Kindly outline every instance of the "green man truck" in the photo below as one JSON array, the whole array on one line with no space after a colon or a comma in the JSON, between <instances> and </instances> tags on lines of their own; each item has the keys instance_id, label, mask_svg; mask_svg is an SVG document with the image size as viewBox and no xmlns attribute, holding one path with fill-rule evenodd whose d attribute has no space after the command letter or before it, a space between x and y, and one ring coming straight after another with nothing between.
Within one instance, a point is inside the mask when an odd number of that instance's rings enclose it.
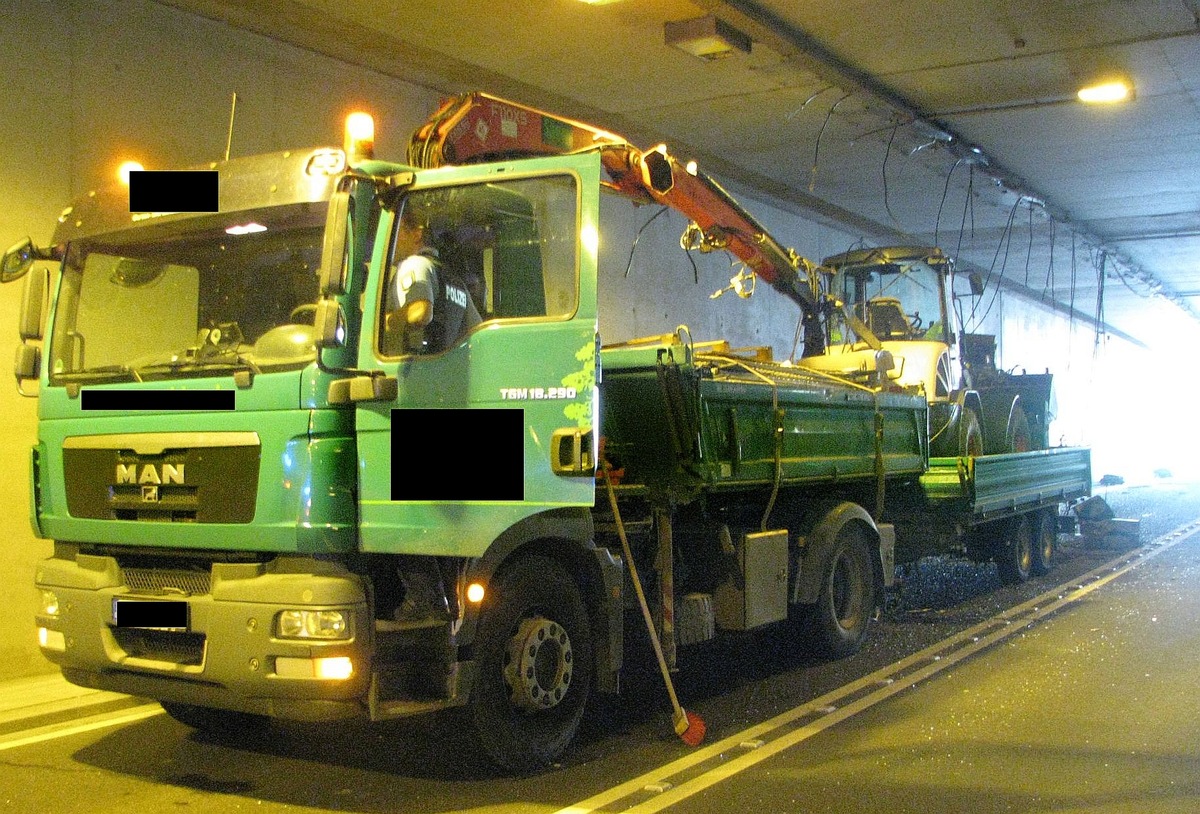
<instances>
[{"instance_id":1,"label":"green man truck","mask_svg":"<svg viewBox=\"0 0 1200 814\"><path fill-rule=\"evenodd\" d=\"M32 527L55 548L37 567L39 646L72 683L157 699L171 716L197 728L240 729L271 720L393 719L464 706L486 754L518 771L551 763L570 746L590 697L619 691L634 572L652 600L660 659L674 667L699 642L765 627L838 658L859 649L899 564L949 550L996 562L1010 582L1050 567L1062 505L1088 494L1091 480L1087 449L1018 447L990 454L975 440L996 410L1007 423L1017 396L983 398L969 381L927 380L917 367L958 358L963 340L945 312L940 336L885 335L867 298L846 294L857 273L866 286L931 270L952 309L952 268L932 251L898 250L819 267L780 245L718 183L659 148L642 152L611 133L480 93L449 99L414 136L405 162L374 160L367 143L232 159L177 173L134 174L129 185L91 194L64 211L48 249L24 239L3 255L3 281L26 277L15 366L20 391L38 399L38 435L30 454ZM732 254L742 270L730 287L745 295L757 280L796 307L803 352L794 360L677 330L652 337L602 337L597 330L601 256L628 253L638 237L610 225L646 205L684 215L683 250Z\"/></svg>"}]
</instances>

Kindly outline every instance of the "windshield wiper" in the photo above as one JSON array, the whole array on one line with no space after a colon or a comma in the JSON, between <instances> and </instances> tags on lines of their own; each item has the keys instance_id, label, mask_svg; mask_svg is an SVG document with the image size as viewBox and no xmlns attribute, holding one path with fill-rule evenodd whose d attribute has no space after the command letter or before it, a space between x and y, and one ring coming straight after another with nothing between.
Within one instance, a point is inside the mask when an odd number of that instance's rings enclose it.
<instances>
[{"instance_id":1,"label":"windshield wiper","mask_svg":"<svg viewBox=\"0 0 1200 814\"><path fill-rule=\"evenodd\" d=\"M155 362L139 365L129 372L136 376L141 373L182 372L211 369L249 370L257 376L261 371L257 364L246 355L233 348L223 351L199 353L200 348L188 348L181 354L173 354L171 359L161 362Z\"/></svg>"},{"instance_id":2,"label":"windshield wiper","mask_svg":"<svg viewBox=\"0 0 1200 814\"><path fill-rule=\"evenodd\" d=\"M116 364L78 370L53 373L52 378L56 381L68 381L107 378L116 378L127 377L135 381L142 381L138 371L123 364Z\"/></svg>"}]
</instances>

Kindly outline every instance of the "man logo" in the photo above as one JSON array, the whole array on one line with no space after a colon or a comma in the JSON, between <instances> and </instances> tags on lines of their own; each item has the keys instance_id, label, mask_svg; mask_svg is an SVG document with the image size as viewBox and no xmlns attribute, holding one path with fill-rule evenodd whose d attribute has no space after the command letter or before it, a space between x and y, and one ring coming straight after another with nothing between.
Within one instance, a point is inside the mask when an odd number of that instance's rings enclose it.
<instances>
[{"instance_id":1,"label":"man logo","mask_svg":"<svg viewBox=\"0 0 1200 814\"><path fill-rule=\"evenodd\" d=\"M116 466L116 484L122 484L157 485L184 484L185 476L185 464L162 464L159 468L152 464L141 465L140 472L138 464L118 464Z\"/></svg>"}]
</instances>

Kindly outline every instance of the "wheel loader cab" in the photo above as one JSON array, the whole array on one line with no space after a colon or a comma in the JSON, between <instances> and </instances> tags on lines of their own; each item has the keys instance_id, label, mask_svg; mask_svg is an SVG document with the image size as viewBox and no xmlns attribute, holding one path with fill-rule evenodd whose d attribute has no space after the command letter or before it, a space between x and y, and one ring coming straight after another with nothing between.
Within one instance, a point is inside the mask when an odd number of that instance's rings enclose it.
<instances>
[{"instance_id":1,"label":"wheel loader cab","mask_svg":"<svg viewBox=\"0 0 1200 814\"><path fill-rule=\"evenodd\" d=\"M826 258L821 265L833 271L830 291L871 333L863 336L850 319L836 312L829 325L828 348L824 354L802 358L801 366L871 381L883 381L875 369L875 356L881 349L890 352L895 367L885 376L892 385L921 389L932 405L945 402L964 386L959 362L958 333L949 284L950 262L937 248L901 247L858 250Z\"/></svg>"}]
</instances>

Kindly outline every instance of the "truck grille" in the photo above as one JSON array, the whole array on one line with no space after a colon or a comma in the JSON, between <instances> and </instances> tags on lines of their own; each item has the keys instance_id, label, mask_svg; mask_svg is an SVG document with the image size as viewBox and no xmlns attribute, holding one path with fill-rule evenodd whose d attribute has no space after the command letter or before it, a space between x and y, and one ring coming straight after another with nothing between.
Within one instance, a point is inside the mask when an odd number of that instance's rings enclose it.
<instances>
[{"instance_id":1,"label":"truck grille","mask_svg":"<svg viewBox=\"0 0 1200 814\"><path fill-rule=\"evenodd\" d=\"M179 592L189 595L200 595L209 594L211 587L211 576L208 571L174 570L151 568L128 568L122 568L123 581L132 593L159 594L166 591Z\"/></svg>"},{"instance_id":2,"label":"truck grille","mask_svg":"<svg viewBox=\"0 0 1200 814\"><path fill-rule=\"evenodd\" d=\"M115 627L111 629L116 643L129 657L158 661L190 666L199 666L203 664L205 640L204 634L145 629Z\"/></svg>"},{"instance_id":3,"label":"truck grille","mask_svg":"<svg viewBox=\"0 0 1200 814\"><path fill-rule=\"evenodd\" d=\"M203 434L134 434L113 439L104 436L68 438L63 446L63 466L68 512L75 518L168 523L250 523L254 520L261 452L256 436L251 444L234 432L229 446L217 446ZM137 452L139 445L154 452ZM159 452L155 443L165 446Z\"/></svg>"}]
</instances>

